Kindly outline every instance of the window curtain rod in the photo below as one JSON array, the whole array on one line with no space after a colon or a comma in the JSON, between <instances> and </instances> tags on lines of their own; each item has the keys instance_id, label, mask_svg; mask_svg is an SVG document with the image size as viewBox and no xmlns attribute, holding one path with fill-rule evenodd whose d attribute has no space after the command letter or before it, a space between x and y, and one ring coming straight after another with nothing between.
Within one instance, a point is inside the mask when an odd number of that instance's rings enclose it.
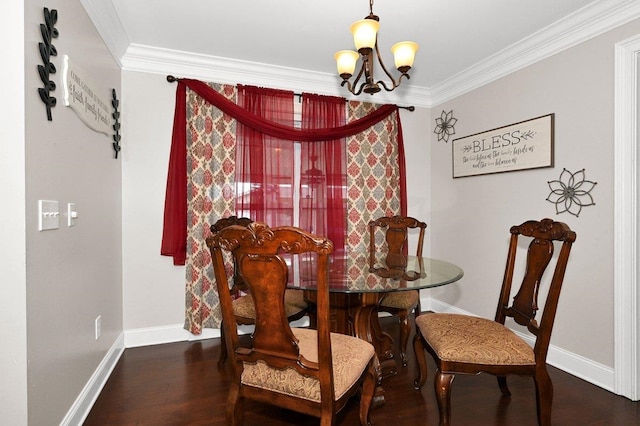
<instances>
[{"instance_id":1,"label":"window curtain rod","mask_svg":"<svg viewBox=\"0 0 640 426\"><path fill-rule=\"evenodd\" d=\"M170 83L177 82L178 80L179 79L172 75L167 75L166 80ZM416 110L414 106L398 106L398 108L407 110L412 112ZM300 101L301 99L303 94L301 93L295 93L294 91L294 95L297 96Z\"/></svg>"}]
</instances>

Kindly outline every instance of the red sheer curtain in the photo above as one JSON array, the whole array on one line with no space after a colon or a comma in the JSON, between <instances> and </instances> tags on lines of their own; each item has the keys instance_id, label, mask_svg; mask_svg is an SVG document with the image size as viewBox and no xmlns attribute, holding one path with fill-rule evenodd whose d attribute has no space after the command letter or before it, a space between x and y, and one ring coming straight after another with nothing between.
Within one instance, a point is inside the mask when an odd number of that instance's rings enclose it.
<instances>
[{"instance_id":1,"label":"red sheer curtain","mask_svg":"<svg viewBox=\"0 0 640 426\"><path fill-rule=\"evenodd\" d=\"M261 132L245 124L238 123L237 132L236 165L236 214L276 226L291 225L293 221L293 143ZM294 114L293 110L294 92L238 85L238 106L250 113L277 124L289 127L294 127Z\"/></svg>"},{"instance_id":2,"label":"red sheer curtain","mask_svg":"<svg viewBox=\"0 0 640 426\"><path fill-rule=\"evenodd\" d=\"M300 206L300 227L320 235L326 235L334 244L335 252L344 251L346 232L346 144L344 138L331 140L301 143ZM302 94L302 130L315 129L336 128L346 125L346 100L342 98L309 94Z\"/></svg>"}]
</instances>

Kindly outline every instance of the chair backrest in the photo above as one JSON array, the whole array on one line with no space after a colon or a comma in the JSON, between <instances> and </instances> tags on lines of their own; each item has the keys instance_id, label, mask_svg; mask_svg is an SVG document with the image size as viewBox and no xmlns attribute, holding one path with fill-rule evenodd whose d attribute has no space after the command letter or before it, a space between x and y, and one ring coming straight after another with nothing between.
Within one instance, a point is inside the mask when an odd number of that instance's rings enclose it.
<instances>
[{"instance_id":1,"label":"chair backrest","mask_svg":"<svg viewBox=\"0 0 640 426\"><path fill-rule=\"evenodd\" d=\"M545 359L557 308L559 297L572 244L576 240L576 235L566 224L546 218L539 221L530 220L518 226L511 227L510 231L511 235L504 278L495 319L498 322L504 324L507 317L511 317L516 323L526 327L536 338L534 350L536 354L536 359ZM513 303L509 307L509 302L516 263L516 257L518 250L518 242L520 235L531 239L527 252L523 280L513 299ZM535 317L538 310L538 294L543 275L553 258L555 241L561 242L561 249L555 261L555 268L550 284L541 319L539 324Z\"/></svg>"},{"instance_id":2,"label":"chair backrest","mask_svg":"<svg viewBox=\"0 0 640 426\"><path fill-rule=\"evenodd\" d=\"M422 252L424 241L424 235L427 224L411 217L395 216L391 217L383 217L370 221L368 225L370 241L369 247L371 268L373 265L376 249L376 229L384 230L387 249L385 262L388 267L399 268L405 268L407 261L407 252L408 229L420 228L416 257L422 257Z\"/></svg>"},{"instance_id":3,"label":"chair backrest","mask_svg":"<svg viewBox=\"0 0 640 426\"><path fill-rule=\"evenodd\" d=\"M225 228L234 225L247 226L254 221L253 220L245 217L239 218L234 215L220 219L210 226L211 233L214 234ZM237 296L241 291L245 292L247 291L247 287L241 275L240 275L236 264L235 257L233 257L233 266L234 268L233 283L230 289L231 295Z\"/></svg>"},{"instance_id":4,"label":"chair backrest","mask_svg":"<svg viewBox=\"0 0 640 426\"><path fill-rule=\"evenodd\" d=\"M246 226L233 225L220 230L206 240L211 252L216 282L219 293L228 351L235 359L234 367L238 380L242 371L242 362L255 362L260 360L276 368L291 367L303 374L319 378L322 396L333 397L333 376L331 354L329 314L328 259L334 245L328 240L294 227L269 228L265 223L253 222ZM289 276L289 269L285 257L303 254L312 256L317 264L317 297L318 363L312 362L300 356L296 338L292 332L285 312L284 295ZM227 288L227 275L224 268L223 251L229 251L233 253L253 299L256 311L256 322L250 345L244 347L240 346L236 328L231 298L228 292L221 291Z\"/></svg>"}]
</instances>

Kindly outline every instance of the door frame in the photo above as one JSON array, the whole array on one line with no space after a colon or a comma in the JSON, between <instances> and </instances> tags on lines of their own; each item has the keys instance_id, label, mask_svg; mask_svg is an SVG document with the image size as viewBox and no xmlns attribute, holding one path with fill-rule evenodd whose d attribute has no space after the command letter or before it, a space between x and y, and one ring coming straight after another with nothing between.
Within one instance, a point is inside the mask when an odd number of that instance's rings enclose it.
<instances>
[{"instance_id":1,"label":"door frame","mask_svg":"<svg viewBox=\"0 0 640 426\"><path fill-rule=\"evenodd\" d=\"M640 352L638 334L640 327L638 313L639 300L638 277L638 241L640 241L638 223L638 114L640 109L638 105L638 86L640 53L640 34L616 44L615 49L615 71L614 148L615 156L614 175L614 268L615 346L614 350L615 392L636 401L638 400L640 379L638 367Z\"/></svg>"}]
</instances>

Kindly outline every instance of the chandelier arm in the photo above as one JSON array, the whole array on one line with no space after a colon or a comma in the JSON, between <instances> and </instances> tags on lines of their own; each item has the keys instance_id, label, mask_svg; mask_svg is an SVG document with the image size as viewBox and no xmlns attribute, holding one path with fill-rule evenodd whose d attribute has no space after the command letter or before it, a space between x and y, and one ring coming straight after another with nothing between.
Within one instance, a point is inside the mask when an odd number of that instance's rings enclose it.
<instances>
[{"instance_id":1,"label":"chandelier arm","mask_svg":"<svg viewBox=\"0 0 640 426\"><path fill-rule=\"evenodd\" d=\"M378 61L382 69L387 76L391 81L393 84L394 88L398 86L399 82L397 84L393 77L387 69L384 64L378 48L377 40L376 39L375 48L375 49ZM388 90L386 87L385 85L385 89Z\"/></svg>"},{"instance_id":2,"label":"chandelier arm","mask_svg":"<svg viewBox=\"0 0 640 426\"><path fill-rule=\"evenodd\" d=\"M397 86L398 88L398 84L396 84L396 82L392 80L393 85L391 88L387 87L386 83L384 81L380 80L376 82L376 84L381 85L385 90L385 91L389 92L393 91Z\"/></svg>"},{"instance_id":3,"label":"chandelier arm","mask_svg":"<svg viewBox=\"0 0 640 426\"><path fill-rule=\"evenodd\" d=\"M364 61L357 75L352 84L351 82L347 80L343 81L342 85L344 86L345 82L347 83L347 87L350 92L356 96L360 94L365 86L368 79L365 70L365 66ZM355 91L361 78L364 73L365 75L365 82L362 83L357 91Z\"/></svg>"},{"instance_id":4,"label":"chandelier arm","mask_svg":"<svg viewBox=\"0 0 640 426\"><path fill-rule=\"evenodd\" d=\"M365 88L366 84L365 82L361 83L357 91L355 81L353 85L349 80L343 80L341 84L341 86L345 86L346 85L348 91L354 95L357 96L362 93L363 89Z\"/></svg>"},{"instance_id":5,"label":"chandelier arm","mask_svg":"<svg viewBox=\"0 0 640 426\"><path fill-rule=\"evenodd\" d=\"M400 85L403 78L410 79L410 75L406 73L402 73L404 74L401 74L397 81L397 83L392 77L393 86L392 88L388 88L384 81L381 80L376 82L378 84L382 85L382 86L385 90L389 92L392 91Z\"/></svg>"},{"instance_id":6,"label":"chandelier arm","mask_svg":"<svg viewBox=\"0 0 640 426\"><path fill-rule=\"evenodd\" d=\"M365 85L365 83L361 83L359 90L355 91L355 85L352 85L350 81L346 80L342 80L341 86L345 86L346 85L348 91L354 95L357 96L362 92Z\"/></svg>"}]
</instances>

